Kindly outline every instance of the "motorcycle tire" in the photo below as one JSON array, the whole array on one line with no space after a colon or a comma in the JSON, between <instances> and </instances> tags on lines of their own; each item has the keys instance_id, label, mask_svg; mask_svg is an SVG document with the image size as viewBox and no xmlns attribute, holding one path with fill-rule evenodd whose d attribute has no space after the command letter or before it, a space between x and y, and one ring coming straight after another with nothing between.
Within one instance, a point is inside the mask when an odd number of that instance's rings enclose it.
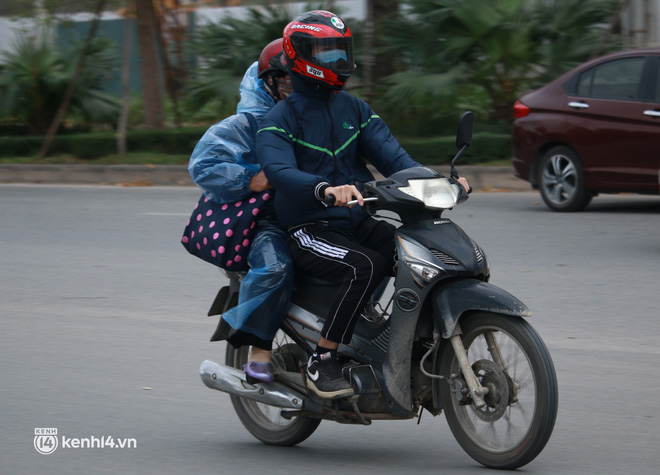
<instances>
[{"instance_id":1,"label":"motorcycle tire","mask_svg":"<svg viewBox=\"0 0 660 475\"><path fill-rule=\"evenodd\" d=\"M485 396L486 406L478 408L466 397L467 391L452 345L448 342L436 356L441 374L447 378L456 375L453 387L445 380L437 380L436 389L440 391L441 399L447 421L454 436L463 449L474 459L487 467L501 469L516 469L529 463L543 450L553 431L558 409L558 390L556 374L549 352L537 332L522 318L486 313L476 313L460 319L463 341L474 371L483 386L489 388L489 395ZM484 335L490 331L498 344L506 370L494 363Z\"/></svg>"},{"instance_id":2,"label":"motorcycle tire","mask_svg":"<svg viewBox=\"0 0 660 475\"><path fill-rule=\"evenodd\" d=\"M255 437L267 445L284 446L294 446L306 440L319 426L321 419L298 416L289 420L281 416L281 408L263 404L231 394L230 396L232 404L240 420L246 429ZM279 331L273 342L273 364L284 364L287 371L298 372L298 361L305 361L306 356L303 350L293 343L287 341L284 333ZM249 352L249 347L235 348L228 344L226 350L225 361L227 365L240 369L248 362Z\"/></svg>"}]
</instances>

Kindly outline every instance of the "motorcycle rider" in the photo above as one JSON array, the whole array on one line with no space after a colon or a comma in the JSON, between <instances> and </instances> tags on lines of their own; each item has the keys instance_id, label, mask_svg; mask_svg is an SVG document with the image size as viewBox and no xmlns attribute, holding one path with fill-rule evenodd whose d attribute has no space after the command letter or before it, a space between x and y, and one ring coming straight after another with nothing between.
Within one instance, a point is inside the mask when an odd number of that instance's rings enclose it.
<instances>
[{"instance_id":1,"label":"motorcycle rider","mask_svg":"<svg viewBox=\"0 0 660 475\"><path fill-rule=\"evenodd\" d=\"M284 61L290 73L294 92L269 112L260 123L256 141L258 159L268 179L278 191L275 204L278 220L289 229L289 246L296 270L340 285L327 314L317 348L308 361L306 379L309 389L322 398L334 399L353 395L353 388L343 376L336 356L339 343L349 343L358 317L373 292L386 275L393 275L395 247L393 225L370 217L363 208L363 198L355 184L374 180L366 165L367 159L385 176L407 168L419 166L403 149L380 117L364 102L341 90L354 71L352 33L338 16L330 12L318 10L304 13L284 28ZM325 205L325 198L331 195L335 198L334 206ZM346 206L353 199L358 199L359 207Z\"/></svg>"},{"instance_id":2,"label":"motorcycle rider","mask_svg":"<svg viewBox=\"0 0 660 475\"><path fill-rule=\"evenodd\" d=\"M207 197L220 204L241 200L253 192L259 192L272 188L256 158L254 146L257 122L280 100L286 98L291 91L289 76L281 61L283 40L280 38L268 44L263 50L259 59L247 69L240 86L241 99L235 114L210 127L197 144L191 156L188 168L193 181L201 187ZM252 242L248 256L249 270L241 282L238 305L224 313L221 318L232 330L226 340L235 347L251 345L252 351L248 364L243 367L249 380L274 381L271 360L272 341L285 314L293 287L293 270L285 231L277 224L271 199L260 214L255 237Z\"/></svg>"}]
</instances>

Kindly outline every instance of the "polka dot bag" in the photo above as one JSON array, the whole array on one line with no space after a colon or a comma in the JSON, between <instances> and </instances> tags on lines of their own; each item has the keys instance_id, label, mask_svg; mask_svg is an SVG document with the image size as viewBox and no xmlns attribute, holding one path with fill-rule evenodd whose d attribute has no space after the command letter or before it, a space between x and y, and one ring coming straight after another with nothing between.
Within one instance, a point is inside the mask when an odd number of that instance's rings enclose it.
<instances>
[{"instance_id":1,"label":"polka dot bag","mask_svg":"<svg viewBox=\"0 0 660 475\"><path fill-rule=\"evenodd\" d=\"M210 263L222 268L233 271L247 270L247 256L252 239L254 235L258 216L264 205L272 197L272 192L265 191L260 193L255 193L243 200L234 203L218 204L203 195L198 202L184 231L181 241L184 247L192 254Z\"/></svg>"}]
</instances>

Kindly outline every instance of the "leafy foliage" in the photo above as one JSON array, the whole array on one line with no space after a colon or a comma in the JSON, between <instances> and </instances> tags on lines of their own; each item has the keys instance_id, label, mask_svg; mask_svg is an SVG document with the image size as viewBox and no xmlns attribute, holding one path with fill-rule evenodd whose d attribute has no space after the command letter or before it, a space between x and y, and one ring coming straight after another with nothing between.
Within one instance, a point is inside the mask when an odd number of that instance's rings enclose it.
<instances>
[{"instance_id":1,"label":"leafy foliage","mask_svg":"<svg viewBox=\"0 0 660 475\"><path fill-rule=\"evenodd\" d=\"M238 87L247 67L258 59L262 49L270 42L282 36L283 29L293 16L288 7L280 5L261 8L249 8L247 20L229 16L216 23L211 23L200 28L193 37L190 46L192 52L198 55L199 65L194 71L188 85L187 94L188 107L191 111L205 107L228 113L232 112L238 99Z\"/></svg>"},{"instance_id":2,"label":"leafy foliage","mask_svg":"<svg viewBox=\"0 0 660 475\"><path fill-rule=\"evenodd\" d=\"M285 27L294 17L305 11L317 9L328 9L327 2L318 1L314 4L310 3L298 11L288 3L249 8L245 20L229 15L215 23L210 23L199 28L189 43L190 51L198 56L198 64L192 74L187 86L187 106L189 110L198 112L201 108L216 116L232 114L239 98L238 87L246 70L259 56L263 48L270 42L281 37ZM340 10L334 9L335 13L341 14Z\"/></svg>"},{"instance_id":3,"label":"leafy foliage","mask_svg":"<svg viewBox=\"0 0 660 475\"><path fill-rule=\"evenodd\" d=\"M75 50L69 54L62 52L47 34L42 33L35 38L25 35L19 37L12 51L4 53L4 63L0 72L0 116L11 118L13 122L25 123L30 134L42 134L47 130L55 115L74 72L78 57L79 51ZM75 90L68 117L98 123L114 123L118 110L117 100L103 92L100 87L101 81L105 73L114 66L115 61L109 51L109 41L96 38L92 44L87 59L85 69Z\"/></svg>"},{"instance_id":4,"label":"leafy foliage","mask_svg":"<svg viewBox=\"0 0 660 475\"><path fill-rule=\"evenodd\" d=\"M535 84L549 80L573 66L588 59L598 44L617 5L614 0L540 0L533 2L522 0L404 0L409 9L388 22L385 50L402 58L401 72L386 79L386 104L415 110L428 115L434 106L438 112L457 109L459 96L466 94L488 98L488 103L477 104L477 108L489 109L493 118L511 120L512 106L517 94ZM485 94L476 93L480 88ZM619 45L611 42L611 48Z\"/></svg>"}]
</instances>

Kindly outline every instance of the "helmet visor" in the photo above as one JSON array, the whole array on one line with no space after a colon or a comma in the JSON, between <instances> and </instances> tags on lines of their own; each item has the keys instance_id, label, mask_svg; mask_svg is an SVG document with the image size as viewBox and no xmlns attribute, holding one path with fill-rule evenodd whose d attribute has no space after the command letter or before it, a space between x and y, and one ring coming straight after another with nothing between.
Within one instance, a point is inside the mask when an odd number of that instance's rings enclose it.
<instances>
[{"instance_id":1,"label":"helmet visor","mask_svg":"<svg viewBox=\"0 0 660 475\"><path fill-rule=\"evenodd\" d=\"M305 46L300 53L303 58L320 67L331 70L338 74L352 74L354 67L353 44L352 37L342 38L322 38L306 37L304 41Z\"/></svg>"}]
</instances>

